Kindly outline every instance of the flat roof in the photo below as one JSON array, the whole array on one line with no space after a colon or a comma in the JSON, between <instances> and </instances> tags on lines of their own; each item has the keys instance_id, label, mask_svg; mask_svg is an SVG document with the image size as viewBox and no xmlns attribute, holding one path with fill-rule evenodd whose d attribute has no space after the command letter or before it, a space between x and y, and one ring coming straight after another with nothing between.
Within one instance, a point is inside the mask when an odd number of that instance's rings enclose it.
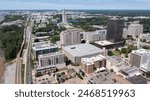
<instances>
[{"instance_id":1,"label":"flat roof","mask_svg":"<svg viewBox=\"0 0 150 101\"><path fill-rule=\"evenodd\" d=\"M46 54L43 54L38 56L39 58L43 58L47 57L60 55L65 55L61 52L59 51L57 52L50 53Z\"/></svg>"},{"instance_id":2,"label":"flat roof","mask_svg":"<svg viewBox=\"0 0 150 101\"><path fill-rule=\"evenodd\" d=\"M32 47L34 51L35 50L38 51L36 50L41 50L53 48L57 48L59 47L55 44L54 44L47 42L36 42L38 43L33 43L34 46Z\"/></svg>"},{"instance_id":3,"label":"flat roof","mask_svg":"<svg viewBox=\"0 0 150 101\"><path fill-rule=\"evenodd\" d=\"M138 50L133 50L132 53L142 56L140 55L150 55L150 51L145 49L140 49Z\"/></svg>"},{"instance_id":4,"label":"flat roof","mask_svg":"<svg viewBox=\"0 0 150 101\"><path fill-rule=\"evenodd\" d=\"M115 44L106 40L103 41L100 41L94 42L102 46L109 45Z\"/></svg>"},{"instance_id":5,"label":"flat roof","mask_svg":"<svg viewBox=\"0 0 150 101\"><path fill-rule=\"evenodd\" d=\"M97 46L94 46L90 44L78 44L76 45L66 46L62 48L65 50L75 57L75 56L79 56L77 57L82 56L83 56L92 54L104 52L105 51L101 49L96 47Z\"/></svg>"}]
</instances>

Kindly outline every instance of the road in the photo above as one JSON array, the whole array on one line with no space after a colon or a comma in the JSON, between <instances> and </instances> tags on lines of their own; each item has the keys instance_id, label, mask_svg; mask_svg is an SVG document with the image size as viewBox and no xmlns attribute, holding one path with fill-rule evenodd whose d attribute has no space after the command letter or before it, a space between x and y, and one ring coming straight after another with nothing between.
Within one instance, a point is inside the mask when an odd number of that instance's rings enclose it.
<instances>
[{"instance_id":1,"label":"road","mask_svg":"<svg viewBox=\"0 0 150 101\"><path fill-rule=\"evenodd\" d=\"M130 44L137 45L137 41L133 41L127 40L126 43ZM150 46L150 44L149 43L145 43L141 41L140 42L140 46Z\"/></svg>"},{"instance_id":2,"label":"road","mask_svg":"<svg viewBox=\"0 0 150 101\"><path fill-rule=\"evenodd\" d=\"M26 70L25 74L26 72L25 76L25 80L26 84L32 84L32 74L31 70L32 72L31 66L31 62L30 64L31 59L31 55L32 43L32 37L31 33L32 31L32 27L33 23L31 21L31 23L28 27L27 25L26 36L26 42L28 43L27 52L27 58L26 65L25 64L26 68L25 72Z\"/></svg>"}]
</instances>

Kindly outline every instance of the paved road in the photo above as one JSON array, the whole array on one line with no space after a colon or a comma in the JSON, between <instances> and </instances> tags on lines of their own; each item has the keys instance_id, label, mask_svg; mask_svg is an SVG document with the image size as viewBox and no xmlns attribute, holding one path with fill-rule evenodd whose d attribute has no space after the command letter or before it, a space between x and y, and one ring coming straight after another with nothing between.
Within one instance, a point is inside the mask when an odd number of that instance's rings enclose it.
<instances>
[{"instance_id":1,"label":"paved road","mask_svg":"<svg viewBox=\"0 0 150 101\"><path fill-rule=\"evenodd\" d=\"M26 69L26 84L31 84L32 82L32 72L30 71L32 71L30 66L31 62L30 64L31 59L31 55L32 43L32 34L31 36L32 28L32 22L31 25L28 26L26 32L26 41L28 44L27 58Z\"/></svg>"}]
</instances>

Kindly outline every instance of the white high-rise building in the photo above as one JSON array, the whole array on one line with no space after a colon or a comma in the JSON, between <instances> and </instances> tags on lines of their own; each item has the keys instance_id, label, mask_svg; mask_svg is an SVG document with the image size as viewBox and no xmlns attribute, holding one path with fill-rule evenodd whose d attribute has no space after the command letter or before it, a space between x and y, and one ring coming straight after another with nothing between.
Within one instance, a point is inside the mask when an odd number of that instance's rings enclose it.
<instances>
[{"instance_id":1,"label":"white high-rise building","mask_svg":"<svg viewBox=\"0 0 150 101\"><path fill-rule=\"evenodd\" d=\"M81 43L80 31L75 29L68 29L70 30L62 31L60 34L60 41L62 46L73 45L75 45Z\"/></svg>"},{"instance_id":2,"label":"white high-rise building","mask_svg":"<svg viewBox=\"0 0 150 101\"><path fill-rule=\"evenodd\" d=\"M141 34L143 33L143 25L139 24L132 24L128 26L128 35L130 35L134 38L135 38Z\"/></svg>"},{"instance_id":3,"label":"white high-rise building","mask_svg":"<svg viewBox=\"0 0 150 101\"><path fill-rule=\"evenodd\" d=\"M86 40L86 43L89 43L97 41L101 41L106 40L106 38L107 30L96 30L98 31L88 32L83 32L83 39Z\"/></svg>"},{"instance_id":4,"label":"white high-rise building","mask_svg":"<svg viewBox=\"0 0 150 101\"><path fill-rule=\"evenodd\" d=\"M150 71L150 51L148 50L142 49L138 49L140 50L135 50L131 52L130 57L130 61L131 65L138 67L143 71L148 72L146 71Z\"/></svg>"},{"instance_id":5,"label":"white high-rise building","mask_svg":"<svg viewBox=\"0 0 150 101\"><path fill-rule=\"evenodd\" d=\"M67 18L65 10L63 10L62 15L62 23L67 23Z\"/></svg>"}]
</instances>

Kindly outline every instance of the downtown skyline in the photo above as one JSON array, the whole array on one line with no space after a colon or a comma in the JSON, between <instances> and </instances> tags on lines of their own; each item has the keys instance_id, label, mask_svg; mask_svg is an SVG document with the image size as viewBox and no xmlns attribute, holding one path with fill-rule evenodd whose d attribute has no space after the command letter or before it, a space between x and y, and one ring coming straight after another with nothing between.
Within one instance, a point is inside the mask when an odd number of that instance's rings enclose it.
<instances>
[{"instance_id":1,"label":"downtown skyline","mask_svg":"<svg viewBox=\"0 0 150 101\"><path fill-rule=\"evenodd\" d=\"M146 10L150 9L150 0L104 0L106 1L102 0L0 0L0 10L27 10L32 9L30 10L42 9L40 10L49 9L64 9L62 8L69 9L123 9L127 10L131 9Z\"/></svg>"}]
</instances>

